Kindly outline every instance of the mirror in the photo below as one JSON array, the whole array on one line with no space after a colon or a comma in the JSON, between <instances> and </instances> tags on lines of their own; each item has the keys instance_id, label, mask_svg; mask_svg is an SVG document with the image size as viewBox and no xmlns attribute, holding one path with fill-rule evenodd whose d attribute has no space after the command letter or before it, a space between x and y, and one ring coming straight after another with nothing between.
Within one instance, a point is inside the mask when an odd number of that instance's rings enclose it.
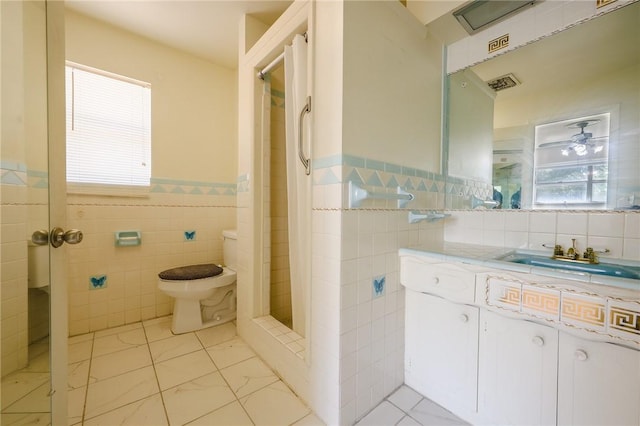
<instances>
[{"instance_id":1,"label":"mirror","mask_svg":"<svg viewBox=\"0 0 640 426\"><path fill-rule=\"evenodd\" d=\"M495 207L487 203L486 208L560 209L640 209L640 1L452 74L448 76L448 159L446 164L450 181L470 180L484 184L489 194L499 205ZM465 204L461 197L448 197L447 208L471 208L468 195ZM495 90L486 83L504 77L494 83Z\"/></svg>"},{"instance_id":2,"label":"mirror","mask_svg":"<svg viewBox=\"0 0 640 426\"><path fill-rule=\"evenodd\" d=\"M1 72L2 76L2 92L0 129L2 166L2 215L0 219L2 230L2 280L0 328L1 340L0 348L1 366L0 424L51 424L50 311L50 277L49 244L40 245L33 243L32 234L40 237L35 241L46 241L49 228L48 110L47 49L47 3L43 0L23 2L0 2L0 23L2 42Z\"/></svg>"}]
</instances>

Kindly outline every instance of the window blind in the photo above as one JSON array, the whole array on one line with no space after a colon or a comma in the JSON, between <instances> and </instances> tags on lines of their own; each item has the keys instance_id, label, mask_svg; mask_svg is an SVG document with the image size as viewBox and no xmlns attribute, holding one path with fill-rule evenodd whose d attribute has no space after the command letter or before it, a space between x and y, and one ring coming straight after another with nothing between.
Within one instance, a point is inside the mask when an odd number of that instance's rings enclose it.
<instances>
[{"instance_id":1,"label":"window blind","mask_svg":"<svg viewBox=\"0 0 640 426\"><path fill-rule=\"evenodd\" d=\"M101 193L100 188L119 187L129 187L133 189L148 189L150 184L151 166L151 108L150 104L151 92L149 84L136 81L67 63L66 71L67 171L67 181L71 186L78 185L94 189L87 191Z\"/></svg>"}]
</instances>

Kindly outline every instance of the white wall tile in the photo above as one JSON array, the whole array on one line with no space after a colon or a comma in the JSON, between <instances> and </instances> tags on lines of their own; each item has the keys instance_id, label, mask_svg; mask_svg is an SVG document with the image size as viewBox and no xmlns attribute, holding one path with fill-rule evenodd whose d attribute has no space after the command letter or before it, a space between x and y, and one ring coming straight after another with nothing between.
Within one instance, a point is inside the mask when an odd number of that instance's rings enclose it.
<instances>
[{"instance_id":1,"label":"white wall tile","mask_svg":"<svg viewBox=\"0 0 640 426\"><path fill-rule=\"evenodd\" d=\"M623 259L631 260L640 261L640 239L636 238L625 238L623 248Z\"/></svg>"},{"instance_id":2,"label":"white wall tile","mask_svg":"<svg viewBox=\"0 0 640 426\"><path fill-rule=\"evenodd\" d=\"M628 238L636 239L640 238L640 214L636 213L625 213L624 237L625 239Z\"/></svg>"},{"instance_id":3,"label":"white wall tile","mask_svg":"<svg viewBox=\"0 0 640 426\"><path fill-rule=\"evenodd\" d=\"M357 306L351 306L351 307L340 310L340 330L342 333L356 329L357 329L358 311Z\"/></svg>"},{"instance_id":4,"label":"white wall tile","mask_svg":"<svg viewBox=\"0 0 640 426\"><path fill-rule=\"evenodd\" d=\"M578 236L586 236L588 228L588 213L570 213L558 212L557 217L557 232L559 233Z\"/></svg>"},{"instance_id":5,"label":"white wall tile","mask_svg":"<svg viewBox=\"0 0 640 426\"><path fill-rule=\"evenodd\" d=\"M529 223L529 232L536 233L548 233L555 234L556 230L556 212L535 212L531 213Z\"/></svg>"},{"instance_id":6,"label":"white wall tile","mask_svg":"<svg viewBox=\"0 0 640 426\"><path fill-rule=\"evenodd\" d=\"M523 211L510 211L508 210L504 212L505 216L505 220L504 227L506 231L528 232L529 228L529 212Z\"/></svg>"},{"instance_id":7,"label":"white wall tile","mask_svg":"<svg viewBox=\"0 0 640 426\"><path fill-rule=\"evenodd\" d=\"M625 214L609 213L589 213L588 222L589 220L588 229L588 236L619 237L623 237L624 232Z\"/></svg>"},{"instance_id":8,"label":"white wall tile","mask_svg":"<svg viewBox=\"0 0 640 426\"><path fill-rule=\"evenodd\" d=\"M504 229L483 229L482 232L483 237L482 238L482 244L487 246L500 247L505 247L505 234Z\"/></svg>"},{"instance_id":9,"label":"white wall tile","mask_svg":"<svg viewBox=\"0 0 640 426\"><path fill-rule=\"evenodd\" d=\"M609 249L611 251L608 253L598 253L598 256L603 258L607 257L614 258L623 258L623 244L624 242L622 238L609 237L593 236L590 235L588 238L587 244L591 247L597 252L605 249Z\"/></svg>"},{"instance_id":10,"label":"white wall tile","mask_svg":"<svg viewBox=\"0 0 640 426\"><path fill-rule=\"evenodd\" d=\"M505 231L504 238L504 246L511 248L528 248L528 233L519 231Z\"/></svg>"},{"instance_id":11,"label":"white wall tile","mask_svg":"<svg viewBox=\"0 0 640 426\"><path fill-rule=\"evenodd\" d=\"M539 233L530 233L529 236L528 248L534 250L545 250L543 244L553 247L556 242L556 235L552 233L543 233L537 232Z\"/></svg>"}]
</instances>

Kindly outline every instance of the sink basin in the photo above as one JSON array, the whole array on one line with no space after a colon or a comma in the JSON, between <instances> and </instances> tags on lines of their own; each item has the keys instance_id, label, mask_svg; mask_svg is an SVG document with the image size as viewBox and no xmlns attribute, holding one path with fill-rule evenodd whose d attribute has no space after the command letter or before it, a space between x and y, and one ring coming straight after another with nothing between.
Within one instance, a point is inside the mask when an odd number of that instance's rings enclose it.
<instances>
[{"instance_id":1,"label":"sink basin","mask_svg":"<svg viewBox=\"0 0 640 426\"><path fill-rule=\"evenodd\" d=\"M614 277L640 280L640 266L636 266L612 263L602 261L598 264L580 263L570 262L554 259L547 255L539 254L532 254L522 251L514 251L499 257L496 260L539 267L551 268L560 270L578 272L609 276Z\"/></svg>"}]
</instances>

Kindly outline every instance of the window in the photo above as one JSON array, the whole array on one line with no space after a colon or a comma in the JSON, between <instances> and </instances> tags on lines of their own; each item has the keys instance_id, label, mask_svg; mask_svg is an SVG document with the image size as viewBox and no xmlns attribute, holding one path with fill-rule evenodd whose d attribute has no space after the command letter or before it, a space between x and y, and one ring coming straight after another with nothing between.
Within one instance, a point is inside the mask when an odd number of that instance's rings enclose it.
<instances>
[{"instance_id":1,"label":"window","mask_svg":"<svg viewBox=\"0 0 640 426\"><path fill-rule=\"evenodd\" d=\"M609 132L610 114L606 113L536 126L535 130L534 185L534 206L542 208L549 207L592 208L605 206L607 199Z\"/></svg>"},{"instance_id":2,"label":"window","mask_svg":"<svg viewBox=\"0 0 640 426\"><path fill-rule=\"evenodd\" d=\"M74 64L67 63L66 71L67 171L68 190L72 192L124 195L133 195L147 192L150 185L151 165L150 84Z\"/></svg>"}]
</instances>

